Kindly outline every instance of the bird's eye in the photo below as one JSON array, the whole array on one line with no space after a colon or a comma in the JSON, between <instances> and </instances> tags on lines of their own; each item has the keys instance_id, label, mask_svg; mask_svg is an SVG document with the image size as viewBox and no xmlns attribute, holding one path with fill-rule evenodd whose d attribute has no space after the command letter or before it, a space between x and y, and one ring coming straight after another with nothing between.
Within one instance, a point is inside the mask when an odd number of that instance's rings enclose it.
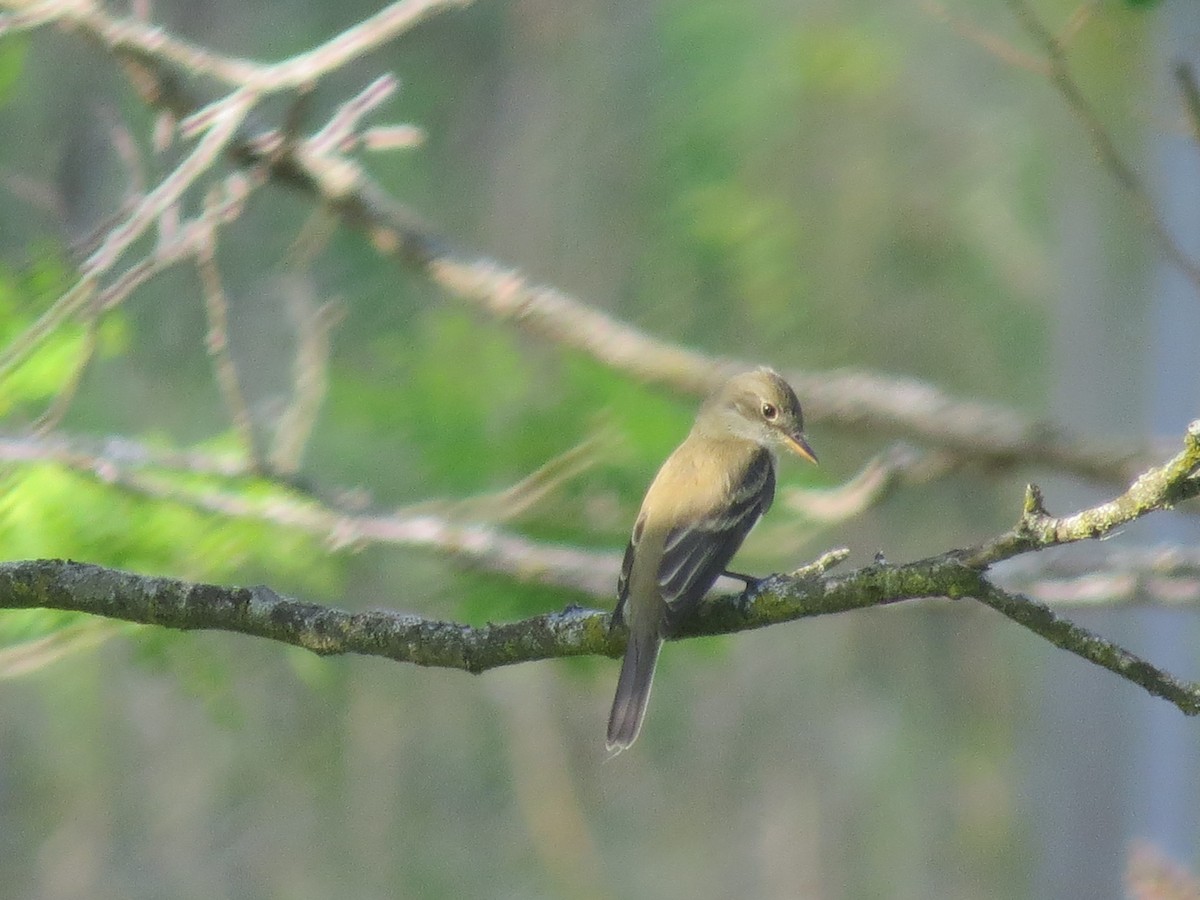
<instances>
[{"instance_id":1,"label":"bird's eye","mask_svg":"<svg viewBox=\"0 0 1200 900\"><path fill-rule=\"evenodd\" d=\"M764 418L769 421L774 421L778 415L778 410L776 406L768 402L764 402L761 408L761 412Z\"/></svg>"}]
</instances>

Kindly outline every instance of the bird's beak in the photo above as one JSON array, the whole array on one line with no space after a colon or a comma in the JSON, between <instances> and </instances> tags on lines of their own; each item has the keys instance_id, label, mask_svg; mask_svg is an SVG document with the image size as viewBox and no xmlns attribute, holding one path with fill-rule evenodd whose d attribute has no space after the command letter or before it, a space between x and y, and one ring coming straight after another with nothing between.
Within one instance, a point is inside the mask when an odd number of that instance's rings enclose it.
<instances>
[{"instance_id":1,"label":"bird's beak","mask_svg":"<svg viewBox=\"0 0 1200 900\"><path fill-rule=\"evenodd\" d=\"M814 464L818 464L818 459L802 432L796 432L794 433L785 435L785 442L789 449L808 461Z\"/></svg>"}]
</instances>

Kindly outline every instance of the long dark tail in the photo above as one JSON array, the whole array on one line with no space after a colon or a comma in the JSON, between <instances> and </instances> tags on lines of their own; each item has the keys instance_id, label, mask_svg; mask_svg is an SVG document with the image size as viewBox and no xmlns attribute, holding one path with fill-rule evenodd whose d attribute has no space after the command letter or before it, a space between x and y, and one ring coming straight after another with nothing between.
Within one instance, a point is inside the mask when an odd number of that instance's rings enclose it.
<instances>
[{"instance_id":1,"label":"long dark tail","mask_svg":"<svg viewBox=\"0 0 1200 900\"><path fill-rule=\"evenodd\" d=\"M607 750L620 752L633 744L639 733L645 713L657 660L662 642L661 638L656 632L641 633L631 630L618 682L608 725L607 738Z\"/></svg>"}]
</instances>

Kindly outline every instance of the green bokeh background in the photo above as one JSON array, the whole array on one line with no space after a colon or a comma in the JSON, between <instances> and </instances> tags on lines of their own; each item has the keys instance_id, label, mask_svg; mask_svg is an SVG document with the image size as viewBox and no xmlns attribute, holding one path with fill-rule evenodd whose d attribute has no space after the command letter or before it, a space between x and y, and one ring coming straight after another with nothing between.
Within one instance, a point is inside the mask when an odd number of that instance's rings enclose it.
<instances>
[{"instance_id":1,"label":"green bokeh background","mask_svg":"<svg viewBox=\"0 0 1200 900\"><path fill-rule=\"evenodd\" d=\"M598 897L1038 897L1047 858L1060 852L1044 810L1071 799L1038 757L1069 734L1038 700L1051 649L980 608L914 604L666 648L647 728L635 751L605 762L602 731L617 667L604 659L549 662L474 677L366 659L332 659L228 634L175 634L42 612L0 614L0 639L11 647L54 634L44 653L75 649L33 673L0 681L0 896L53 898ZM673 342L789 368L866 367L914 377L1040 415L1061 413L1062 284L1070 278L1071 204L1083 197L1115 213L1102 232L1129 284L1146 281L1141 235L1056 96L1037 75L1000 63L916 4L770 0L584 4L485 1L434 19L321 86L314 97L313 126L383 69L404 81L382 118L418 123L428 134L421 150L367 157L372 176L452 239ZM257 421L268 423L285 402L294 337L288 297L340 298L346 314L334 337L329 390L302 471L318 485L364 488L380 508L500 490L597 433L605 450L593 466L508 526L533 537L618 552L653 470L688 429L696 401L654 390L478 314L376 256L357 235L336 230L314 258L298 263L291 248L313 211L306 199L268 187L224 234L218 257L231 305L231 340ZM588 601L470 571L427 551L330 549L314 538L139 498L45 464L0 472L0 556L63 556L176 577L253 584L348 608L388 607L482 624ZM171 164L148 151L151 119L105 57L72 35L41 31L0 41L0 167L9 187L0 209L0 337L7 342L72 280L71 249L121 201L127 180L108 135L117 122L131 130L153 179ZM183 268L159 277L103 324L99 353L63 426L73 434L131 436L157 447L236 448L204 348L205 316L196 274ZM781 570L841 544L862 564L881 549L893 562L964 545L1008 526L1029 473L963 472L893 497L854 522L818 530L777 508L738 558L751 571ZM163 2L153 14L176 33L226 53L273 60L306 48L373 11L367 4ZM1079 77L1136 159L1144 133L1165 126L1146 111L1149 12L1101 3L1072 46ZM0 406L10 432L29 424L65 378L84 333L66 328L7 385ZM887 439L810 428L822 469L783 468L783 489L848 479ZM953 12L1026 47L1004 4L971 0ZM1116 366L1137 370L1145 301L1133 292L1118 311L1134 348ZM1151 702L1103 673L1084 672L1127 707ZM1119 896L1120 844L1095 879ZM1138 390L1134 376L1113 396L1118 420ZM1062 22L1073 5L1045 3L1048 20Z\"/></svg>"}]
</instances>

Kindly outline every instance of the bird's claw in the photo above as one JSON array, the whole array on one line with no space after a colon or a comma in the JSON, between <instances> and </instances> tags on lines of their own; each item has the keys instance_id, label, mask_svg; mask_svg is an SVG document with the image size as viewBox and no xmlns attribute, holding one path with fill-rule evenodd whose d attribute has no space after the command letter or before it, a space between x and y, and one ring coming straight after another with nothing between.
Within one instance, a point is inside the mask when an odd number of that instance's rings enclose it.
<instances>
[{"instance_id":1,"label":"bird's claw","mask_svg":"<svg viewBox=\"0 0 1200 900\"><path fill-rule=\"evenodd\" d=\"M750 592L756 590L765 579L740 573L724 570L721 574L726 577L742 581L745 586L745 592Z\"/></svg>"},{"instance_id":2,"label":"bird's claw","mask_svg":"<svg viewBox=\"0 0 1200 900\"><path fill-rule=\"evenodd\" d=\"M721 575L742 581L745 586L737 601L738 610L744 616L749 612L754 599L757 595L761 586L766 579L726 570Z\"/></svg>"}]
</instances>

